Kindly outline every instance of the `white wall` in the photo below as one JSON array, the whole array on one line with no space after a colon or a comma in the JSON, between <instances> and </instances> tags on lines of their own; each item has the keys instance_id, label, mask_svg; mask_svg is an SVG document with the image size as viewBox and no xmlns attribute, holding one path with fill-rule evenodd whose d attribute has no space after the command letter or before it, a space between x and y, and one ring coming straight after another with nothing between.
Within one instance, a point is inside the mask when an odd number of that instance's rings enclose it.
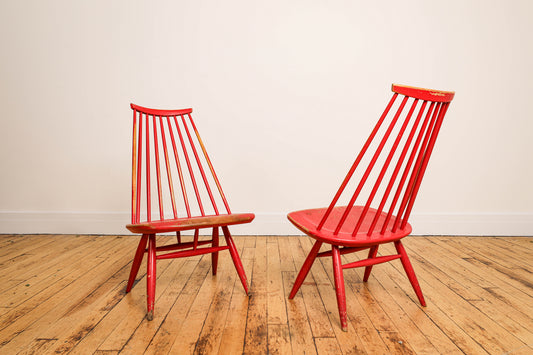
<instances>
[{"instance_id":1,"label":"white wall","mask_svg":"<svg viewBox=\"0 0 533 355\"><path fill-rule=\"evenodd\" d=\"M124 233L129 214L131 116L130 101L148 107L175 108L191 107L234 211L256 212L256 222L233 229L235 234L299 234L284 218L290 210L326 205L389 97L391 82L456 91L412 219L416 234L533 235L533 132L531 96L533 89L533 2L527 0L371 1L280 0L170 1L43 1L1 1L0 6L0 98L1 102L0 177L0 233Z\"/></svg>"}]
</instances>

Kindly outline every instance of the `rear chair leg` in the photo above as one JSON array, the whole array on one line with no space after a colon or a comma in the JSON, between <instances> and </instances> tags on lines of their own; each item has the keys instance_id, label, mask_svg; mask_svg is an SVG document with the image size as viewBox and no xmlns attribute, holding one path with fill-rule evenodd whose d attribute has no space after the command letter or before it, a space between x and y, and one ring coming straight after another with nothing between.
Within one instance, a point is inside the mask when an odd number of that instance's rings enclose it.
<instances>
[{"instance_id":1,"label":"rear chair leg","mask_svg":"<svg viewBox=\"0 0 533 355\"><path fill-rule=\"evenodd\" d=\"M130 292L131 290L141 264L144 254L146 250L146 246L148 239L148 234L143 234L139 242L134 258L130 272L129 278L126 290L126 293Z\"/></svg>"},{"instance_id":2,"label":"rear chair leg","mask_svg":"<svg viewBox=\"0 0 533 355\"><path fill-rule=\"evenodd\" d=\"M322 242L317 240L313 246L306 259L299 272L288 299L293 299L301 286L307 275L316 258L322 244Z\"/></svg>"},{"instance_id":3,"label":"rear chair leg","mask_svg":"<svg viewBox=\"0 0 533 355\"><path fill-rule=\"evenodd\" d=\"M404 247L400 240L394 242L397 251L400 255L400 259L410 282L416 294L421 305L425 307L426 303L416 276L413 269Z\"/></svg>"},{"instance_id":4,"label":"rear chair leg","mask_svg":"<svg viewBox=\"0 0 533 355\"><path fill-rule=\"evenodd\" d=\"M248 295L248 284L247 279L242 263L235 245L227 226L221 226L225 237L226 243L228 245L231 256L236 269L246 294Z\"/></svg>"}]
</instances>

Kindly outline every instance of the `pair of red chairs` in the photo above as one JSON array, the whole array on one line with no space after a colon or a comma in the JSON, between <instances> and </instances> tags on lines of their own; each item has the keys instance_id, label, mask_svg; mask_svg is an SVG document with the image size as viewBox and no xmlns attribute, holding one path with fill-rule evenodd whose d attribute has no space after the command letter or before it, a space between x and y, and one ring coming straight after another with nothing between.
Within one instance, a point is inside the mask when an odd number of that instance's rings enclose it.
<instances>
[{"instance_id":1,"label":"pair of red chairs","mask_svg":"<svg viewBox=\"0 0 533 355\"><path fill-rule=\"evenodd\" d=\"M331 257L341 328L347 330L347 317L343 268L365 267L363 281L368 281L373 265L399 259L420 302L425 307L423 295L401 239L410 234L412 230L408 220L445 114L454 96L453 92L431 90L393 84L391 99L328 207L298 211L287 214L289 220L300 230L316 240L297 277L289 297L295 296L317 257ZM147 320L153 319L157 260L211 254L213 276L217 272L218 252L228 249L246 294L248 290L246 275L228 226L252 222L255 216L251 213L232 213L206 150L191 115L193 109L177 110L159 110L145 108L132 104L133 114L132 199L132 218L126 229L142 235L132 265L126 291L132 290L143 256L147 252ZM368 249L368 258L343 265L341 255ZM176 233L176 244L156 246L156 234ZM377 256L379 245L393 242L397 254ZM181 231L193 231L192 241L182 241ZM211 229L210 238L199 239L199 229ZM219 243L219 228L224 233L225 245ZM324 244L329 246L327 250L320 251Z\"/></svg>"}]
</instances>

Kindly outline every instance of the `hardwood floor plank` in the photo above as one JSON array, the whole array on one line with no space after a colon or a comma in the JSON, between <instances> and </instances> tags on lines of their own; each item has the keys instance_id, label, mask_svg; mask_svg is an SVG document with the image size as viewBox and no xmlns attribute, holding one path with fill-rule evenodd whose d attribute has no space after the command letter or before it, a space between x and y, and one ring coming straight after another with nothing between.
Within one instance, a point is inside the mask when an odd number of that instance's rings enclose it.
<instances>
[{"instance_id":1,"label":"hardwood floor plank","mask_svg":"<svg viewBox=\"0 0 533 355\"><path fill-rule=\"evenodd\" d=\"M342 353L338 342L336 338L315 338L316 348L317 346L317 352L320 354L338 354Z\"/></svg>"},{"instance_id":2,"label":"hardwood floor plank","mask_svg":"<svg viewBox=\"0 0 533 355\"><path fill-rule=\"evenodd\" d=\"M150 323L145 325L151 330L155 332L156 329L152 329L156 323L149 322L145 320L146 310L146 281L145 277L134 287L130 293L125 296L125 301L135 302L135 309L127 313L125 306L120 320L114 329L108 333L105 339L97 350L112 351L121 351L130 340L139 327L144 330L143 322ZM171 277L175 275L171 266L174 261L168 262L158 263L157 278L159 287L156 287L156 302L161 297L161 293L167 289ZM156 307L154 313L154 319L163 318L166 314L166 310L163 303L162 314L160 308Z\"/></svg>"},{"instance_id":3,"label":"hardwood floor plank","mask_svg":"<svg viewBox=\"0 0 533 355\"><path fill-rule=\"evenodd\" d=\"M14 257L23 253L30 253L34 250L38 250L41 246L54 242L54 238L58 239L61 238L66 238L71 237L66 235L0 235L0 242L1 246L0 253L0 262Z\"/></svg>"},{"instance_id":4,"label":"hardwood floor plank","mask_svg":"<svg viewBox=\"0 0 533 355\"><path fill-rule=\"evenodd\" d=\"M427 339L431 343L435 349L432 353L451 354L462 354L462 352L446 335L440 327L436 325L432 319L426 313L426 307L422 307L416 300L410 298L409 296L396 281L400 277L391 278L385 269L385 265L379 265L372 272L373 277L379 281L383 288L400 308L409 319L408 321L402 317L395 321L404 337L410 337L410 332L404 331L410 329L414 324ZM413 347L417 353L420 351L416 343L411 340ZM402 325L403 322L412 322L412 324L405 328Z\"/></svg>"},{"instance_id":5,"label":"hardwood floor plank","mask_svg":"<svg viewBox=\"0 0 533 355\"><path fill-rule=\"evenodd\" d=\"M453 318L438 307L439 302L447 302L446 298L440 298L438 293L432 298L429 297L433 292L432 288L423 283L421 285L428 305L422 309L424 313L439 330L438 332L426 332L426 336L431 339L432 344L439 349L439 353L446 354L446 349L450 348L448 340L452 342L462 353L469 354L486 354L487 352L461 327L461 323L457 324ZM381 265L372 272L382 271L400 287L408 301L414 305L417 301L411 286L403 269L396 267L390 263ZM423 281L422 277L418 276L419 282ZM412 263L415 264L413 258L411 258ZM440 343L444 343L444 346L440 345ZM456 353L454 351L449 353ZM419 269L415 267L415 270Z\"/></svg>"},{"instance_id":6,"label":"hardwood floor plank","mask_svg":"<svg viewBox=\"0 0 533 355\"><path fill-rule=\"evenodd\" d=\"M32 250L21 254L6 262L8 264L2 266L3 273L0 276L0 294L13 293L12 289L17 286L24 285L32 285L47 275L54 270L61 267L61 265L68 264L71 256L75 253L79 254L86 250L86 242L90 242L92 238L74 237L65 239L63 238L53 237L53 242L47 244L37 252Z\"/></svg>"},{"instance_id":7,"label":"hardwood floor plank","mask_svg":"<svg viewBox=\"0 0 533 355\"><path fill-rule=\"evenodd\" d=\"M42 338L40 338L35 340L29 347L24 350L19 352L19 354L42 354L51 353L50 348L56 344L57 344L57 339L55 338L48 339Z\"/></svg>"},{"instance_id":8,"label":"hardwood floor plank","mask_svg":"<svg viewBox=\"0 0 533 355\"><path fill-rule=\"evenodd\" d=\"M524 292L514 286L515 282L510 278L503 274L496 272L485 264L477 261L472 257L458 250L460 244L454 243L451 247L449 242L444 243L439 240L432 240L440 249L445 250L449 253L454 262L462 265L466 269L465 274L471 277L477 276L476 284L491 292L495 291L500 294L506 294L505 298L507 302L513 304L515 310L521 310L527 315L533 314L533 292Z\"/></svg>"},{"instance_id":9,"label":"hardwood floor plank","mask_svg":"<svg viewBox=\"0 0 533 355\"><path fill-rule=\"evenodd\" d=\"M36 267L32 268L28 268L28 270L20 271L13 275L13 278L22 278L25 288L24 292L21 294L16 293L16 289L11 289L9 294L4 293L0 295L1 303L9 307L14 309L23 304L24 314L31 310L31 304L40 304L43 299L48 299L53 293L46 295L41 299L39 299L43 289L53 286L53 281L58 280L68 275L74 271L79 270L80 263L80 259L90 260L91 256L90 250L89 253L75 254L70 255L63 265L57 266L60 269L55 269L54 280L48 279L49 275L46 274L46 269L40 269ZM0 329L9 324L18 318L7 314L0 315L1 324ZM43 288L34 287L36 284L29 284L29 280L33 278L37 280L43 279L49 282ZM59 255L54 255L54 260L59 259ZM31 302L25 302L29 299L32 299ZM25 275L28 279L23 279L25 277L20 275ZM78 243L81 244L80 239L78 239ZM47 265L45 262L40 265ZM95 242L94 246L99 246Z\"/></svg>"},{"instance_id":10,"label":"hardwood floor plank","mask_svg":"<svg viewBox=\"0 0 533 355\"><path fill-rule=\"evenodd\" d=\"M431 254L431 259L425 258L427 260L437 268L440 268L445 276L441 280L451 289L466 300L482 300L481 295L471 288L483 286L488 287L494 286L483 278L473 273L469 272L467 263L456 262L457 258L451 258L445 253L440 252L439 247ZM422 243L424 244L409 243L410 249L415 251L419 255L424 257L424 251L429 243L431 245L435 243L429 238Z\"/></svg>"},{"instance_id":11,"label":"hardwood floor plank","mask_svg":"<svg viewBox=\"0 0 533 355\"><path fill-rule=\"evenodd\" d=\"M533 295L530 262L533 249L533 237L409 237L404 243L426 298L427 307L421 307L399 261L376 265L367 284L362 282L363 268L344 270L349 331L343 332L340 327L330 257L318 258L293 301L287 298L298 272L314 241L310 237L260 236L234 237L250 283L251 298L246 297L228 252L220 253L218 276L212 276L210 255L158 261L155 316L153 321L146 321L146 260L142 265L132 292L126 295L124 289L138 237L127 236L0 235L0 279L4 281L4 292L0 292L0 354L162 354L179 353L214 354L453 354L533 354ZM366 251L341 256L344 263L366 258ZM394 251L394 246L380 247L380 256ZM161 245L176 238L162 235L157 242Z\"/></svg>"},{"instance_id":12,"label":"hardwood floor plank","mask_svg":"<svg viewBox=\"0 0 533 355\"><path fill-rule=\"evenodd\" d=\"M525 266L530 269L533 265L533 261L529 257L533 251L533 249L529 248L525 245L519 245L512 243L507 239L502 237L494 237L490 239L490 242L487 246L490 251L499 255L505 256L505 260L512 261L512 265L513 264L521 268ZM506 265L511 265L509 264L503 264Z\"/></svg>"},{"instance_id":13,"label":"hardwood floor plank","mask_svg":"<svg viewBox=\"0 0 533 355\"><path fill-rule=\"evenodd\" d=\"M317 260L311 272L315 280L324 306L329 318L330 322L333 326L333 330L340 350L343 354L365 354L365 346L354 329L352 323L348 321L348 332L342 331L340 324L339 316L333 278L332 265L332 261L330 257ZM309 238L302 242L310 242ZM352 292L348 288L347 293ZM347 296L347 302L351 299ZM350 314L348 318L350 321ZM319 346L317 343L317 350Z\"/></svg>"},{"instance_id":14,"label":"hardwood floor plank","mask_svg":"<svg viewBox=\"0 0 533 355\"><path fill-rule=\"evenodd\" d=\"M121 302L111 307L102 319L100 319L92 329L88 327L85 334L81 333L82 337L73 347L70 352L70 354L77 354L79 355L97 353L99 345L104 342L107 337L116 327L120 322L124 314L120 311L124 306L121 307L124 301L121 297ZM125 284L124 280L118 287L121 289L120 294L123 298ZM140 303L142 300L142 296L138 294L136 300Z\"/></svg>"},{"instance_id":15,"label":"hardwood floor plank","mask_svg":"<svg viewBox=\"0 0 533 355\"><path fill-rule=\"evenodd\" d=\"M422 290L429 286L432 288L431 292L425 292L425 296L431 300L438 295L441 301L433 302L437 305L447 314L458 321L466 333L470 334L490 353L502 353L509 349L515 348L523 345L514 335L509 333L497 323L478 310L478 309L469 303L464 301L462 297L446 286L445 282L441 280L447 276L439 268L432 265L430 261L417 254L409 254L411 259L423 265L423 267L417 267L416 272L427 284L422 286ZM447 302L442 302L443 298Z\"/></svg>"},{"instance_id":16,"label":"hardwood floor plank","mask_svg":"<svg viewBox=\"0 0 533 355\"><path fill-rule=\"evenodd\" d=\"M280 355L289 354L292 352L290 340L290 335L289 328L288 324L268 324L268 354L278 354Z\"/></svg>"},{"instance_id":17,"label":"hardwood floor plank","mask_svg":"<svg viewBox=\"0 0 533 355\"><path fill-rule=\"evenodd\" d=\"M281 263L278 243L276 238L270 238L274 241L267 243L267 287L266 291L267 297L267 307L268 311L267 316L267 320L268 324L287 324L286 298L284 294L283 282L281 275Z\"/></svg>"},{"instance_id":18,"label":"hardwood floor plank","mask_svg":"<svg viewBox=\"0 0 533 355\"><path fill-rule=\"evenodd\" d=\"M345 279L349 282L348 286L353 294L353 300L348 307L349 313L354 314L349 309L357 309L355 317L351 321L360 336L366 350L370 354L377 352L384 353L389 353L394 352L394 349L398 347L397 342L399 336L392 337L390 334L398 334L398 329L391 320L389 315L385 314L379 303L375 301L368 287L362 281L354 282L349 272L345 272ZM362 323L363 325L357 324Z\"/></svg>"},{"instance_id":19,"label":"hardwood floor plank","mask_svg":"<svg viewBox=\"0 0 533 355\"><path fill-rule=\"evenodd\" d=\"M475 248L479 244L472 238L462 238L459 240L455 240L446 239L450 244L454 244L460 241L463 248L470 249L469 255L474 258L481 257L479 260L518 281L527 287L533 290L533 273L529 269L533 266L533 262L531 256L531 252L522 254L522 250L515 251L513 255L509 254L509 250L497 246L499 238L490 238L490 243L486 243L482 248Z\"/></svg>"},{"instance_id":20,"label":"hardwood floor plank","mask_svg":"<svg viewBox=\"0 0 533 355\"><path fill-rule=\"evenodd\" d=\"M533 346L529 345L528 345L515 349L513 349L506 354L519 355L531 355L533 352Z\"/></svg>"},{"instance_id":21,"label":"hardwood floor plank","mask_svg":"<svg viewBox=\"0 0 533 355\"><path fill-rule=\"evenodd\" d=\"M278 242L280 257L280 267L282 272L288 271L289 272L294 272L298 271L297 267L301 265L295 266L291 251L291 247L290 240L295 239L298 237L279 236L275 238L277 238Z\"/></svg>"},{"instance_id":22,"label":"hardwood floor plank","mask_svg":"<svg viewBox=\"0 0 533 355\"><path fill-rule=\"evenodd\" d=\"M127 353L133 353L142 349L146 349L157 332L169 311L182 290L186 281L190 275L190 268L185 267L186 259L166 260L169 265L157 279L155 309L153 321L148 321L144 318L128 339L120 351ZM142 282L146 283L146 278L143 276ZM139 288L130 292L140 292Z\"/></svg>"},{"instance_id":23,"label":"hardwood floor plank","mask_svg":"<svg viewBox=\"0 0 533 355\"><path fill-rule=\"evenodd\" d=\"M129 258L123 255L124 245L118 244L113 247L100 252L101 258L92 258L92 265L88 263L89 271L81 269L76 272L70 274L66 277L66 281L54 296L46 300L21 317L0 332L0 336L3 344L6 340L9 342L4 348L9 352L15 352L19 351L34 339L45 338L54 338L51 336L42 336L39 334L46 330L66 313L73 303L80 303L85 299L86 295L92 293L104 279L105 281L116 272L116 268L110 266L117 265L124 266ZM79 290L83 290L81 294Z\"/></svg>"},{"instance_id":24,"label":"hardwood floor plank","mask_svg":"<svg viewBox=\"0 0 533 355\"><path fill-rule=\"evenodd\" d=\"M334 337L334 331L321 297L313 273L313 269L317 266L313 265L309 273L300 288L301 293L304 301L308 317L309 317L312 331L314 337ZM308 238L307 237L291 240L291 248L295 265L299 265L301 267L312 246L308 242Z\"/></svg>"},{"instance_id":25,"label":"hardwood floor plank","mask_svg":"<svg viewBox=\"0 0 533 355\"><path fill-rule=\"evenodd\" d=\"M513 245L513 250L519 250L514 248L518 248L522 249L528 254L533 251L533 237L502 237L501 240L504 241L509 244Z\"/></svg>"},{"instance_id":26,"label":"hardwood floor plank","mask_svg":"<svg viewBox=\"0 0 533 355\"><path fill-rule=\"evenodd\" d=\"M517 337L526 343L533 343L533 332L527 329L529 325L533 325L533 318L523 313L517 311L502 299L494 296L489 290L494 288L479 287L477 283L478 278L474 277L471 281L472 274L466 270L461 268L457 268L453 258L448 258L444 255L439 258L431 258L431 262L439 269L442 270L441 277L441 281L452 277L453 274L455 282L465 286L474 294L479 296L476 298L466 298L451 286L450 288L467 300L470 303L493 320L502 325Z\"/></svg>"},{"instance_id":27,"label":"hardwood floor plank","mask_svg":"<svg viewBox=\"0 0 533 355\"><path fill-rule=\"evenodd\" d=\"M48 331L53 334L57 334L58 341L50 350L50 352L60 354L69 352L89 333L90 333L107 314L120 300L123 296L123 292L125 287L125 282L115 279L110 279L91 297L87 299L86 306L73 312L70 316L68 320L63 319L54 324ZM125 272L123 275L128 276Z\"/></svg>"},{"instance_id":28,"label":"hardwood floor plank","mask_svg":"<svg viewBox=\"0 0 533 355\"><path fill-rule=\"evenodd\" d=\"M174 303L166 315L164 315L164 319L155 335L152 339L146 351L147 354L168 354L181 330L195 300L199 293L205 279L210 271L210 260L206 259L199 262L199 258L188 258L183 269L184 280L186 280L182 290L177 297Z\"/></svg>"},{"instance_id":29,"label":"hardwood floor plank","mask_svg":"<svg viewBox=\"0 0 533 355\"><path fill-rule=\"evenodd\" d=\"M57 254L60 250L56 250L56 254L47 260L39 262L39 258L35 258L32 266L25 265L21 268L25 271L14 271L20 279L13 279L4 283L5 286L12 285L12 287L4 291L0 296L0 304L12 308L22 304L51 287L57 282L79 268L83 260L90 260L98 255L100 248L111 247L118 241L112 241L108 239L91 239L82 241L78 240L74 244L66 243L68 247L67 251ZM86 248L87 242L91 244L91 249ZM0 322L2 318L0 315Z\"/></svg>"},{"instance_id":30,"label":"hardwood floor plank","mask_svg":"<svg viewBox=\"0 0 533 355\"><path fill-rule=\"evenodd\" d=\"M31 237L31 235L19 236L12 234L0 234L0 250L3 248L16 243L17 242L16 238L19 241L29 240ZM1 253L0 251L0 256L3 255L2 251Z\"/></svg>"},{"instance_id":31,"label":"hardwood floor plank","mask_svg":"<svg viewBox=\"0 0 533 355\"><path fill-rule=\"evenodd\" d=\"M287 300L287 312L290 338L291 342L292 353L297 354L316 354L317 350L316 349L310 324L313 320L309 320L301 291L291 300ZM296 272L282 272L285 291L287 298L297 274Z\"/></svg>"},{"instance_id":32,"label":"hardwood floor plank","mask_svg":"<svg viewBox=\"0 0 533 355\"><path fill-rule=\"evenodd\" d=\"M217 353L224 354L242 354L244 349L244 343L246 332L246 323L249 304L249 296L246 295L243 289L240 281L236 278L232 289L232 293L230 305L219 348ZM250 273L253 268L253 258L245 257L247 258L242 258L243 266L248 276Z\"/></svg>"},{"instance_id":33,"label":"hardwood floor plank","mask_svg":"<svg viewBox=\"0 0 533 355\"><path fill-rule=\"evenodd\" d=\"M396 354L414 354L412 347L401 338L398 333L394 331L395 332L381 332L380 335L384 340L389 347L391 353Z\"/></svg>"},{"instance_id":34,"label":"hardwood floor plank","mask_svg":"<svg viewBox=\"0 0 533 355\"><path fill-rule=\"evenodd\" d=\"M234 291L235 282L238 277L228 252L222 262L219 261L219 270L216 277L216 288L214 292L211 296L212 300L208 313L203 325L202 330L198 338L194 352L196 354L212 354L217 353L221 343L224 331L224 327L228 317L234 317L234 315L229 313L232 295ZM240 291L244 294L244 290Z\"/></svg>"},{"instance_id":35,"label":"hardwood floor plank","mask_svg":"<svg viewBox=\"0 0 533 355\"><path fill-rule=\"evenodd\" d=\"M253 267L247 318L244 347L244 354L264 354L268 352L267 313L267 297L266 293L267 287L267 268L266 237L256 237L255 252Z\"/></svg>"},{"instance_id":36,"label":"hardwood floor plank","mask_svg":"<svg viewBox=\"0 0 533 355\"><path fill-rule=\"evenodd\" d=\"M211 305L213 298L213 294L217 288L216 281L211 276L211 258L203 256L199 262L202 267L202 271L197 277L203 276L201 279L201 285L196 296L193 301L184 319L182 319L179 329L169 329L168 331L176 333L173 343L170 348L169 353L193 353L203 326L208 314L208 310Z\"/></svg>"},{"instance_id":37,"label":"hardwood floor plank","mask_svg":"<svg viewBox=\"0 0 533 355\"><path fill-rule=\"evenodd\" d=\"M389 318L395 327L394 347L401 345L402 350L407 349L412 349L412 352L423 354L434 354L439 352L427 338L422 330L411 320L410 315L403 310L396 301L395 297L391 296L386 288L382 285L381 278L368 285L368 289L377 303L383 311ZM423 311L417 310L414 314L418 313ZM392 337L388 337L389 342ZM390 335L393 333L386 332Z\"/></svg>"}]
</instances>

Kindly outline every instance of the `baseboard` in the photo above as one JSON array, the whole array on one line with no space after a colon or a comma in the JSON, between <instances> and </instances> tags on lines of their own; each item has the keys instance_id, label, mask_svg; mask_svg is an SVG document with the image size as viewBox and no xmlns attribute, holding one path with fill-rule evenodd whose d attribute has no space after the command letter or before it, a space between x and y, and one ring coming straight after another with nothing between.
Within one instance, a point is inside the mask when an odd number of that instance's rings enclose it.
<instances>
[{"instance_id":1,"label":"baseboard","mask_svg":"<svg viewBox=\"0 0 533 355\"><path fill-rule=\"evenodd\" d=\"M104 212L100 213L80 212L0 212L0 234L129 234L125 227L130 217L128 213ZM459 235L482 236L533 236L533 214L428 214L412 214L411 221L414 235ZM234 235L301 235L302 233L290 224L283 213L256 213L256 218L251 224L234 226L230 229Z\"/></svg>"},{"instance_id":2,"label":"baseboard","mask_svg":"<svg viewBox=\"0 0 533 355\"><path fill-rule=\"evenodd\" d=\"M533 236L533 214L500 214L496 213L486 214L413 214L410 221L413 227L413 235L453 235L476 236Z\"/></svg>"}]
</instances>

